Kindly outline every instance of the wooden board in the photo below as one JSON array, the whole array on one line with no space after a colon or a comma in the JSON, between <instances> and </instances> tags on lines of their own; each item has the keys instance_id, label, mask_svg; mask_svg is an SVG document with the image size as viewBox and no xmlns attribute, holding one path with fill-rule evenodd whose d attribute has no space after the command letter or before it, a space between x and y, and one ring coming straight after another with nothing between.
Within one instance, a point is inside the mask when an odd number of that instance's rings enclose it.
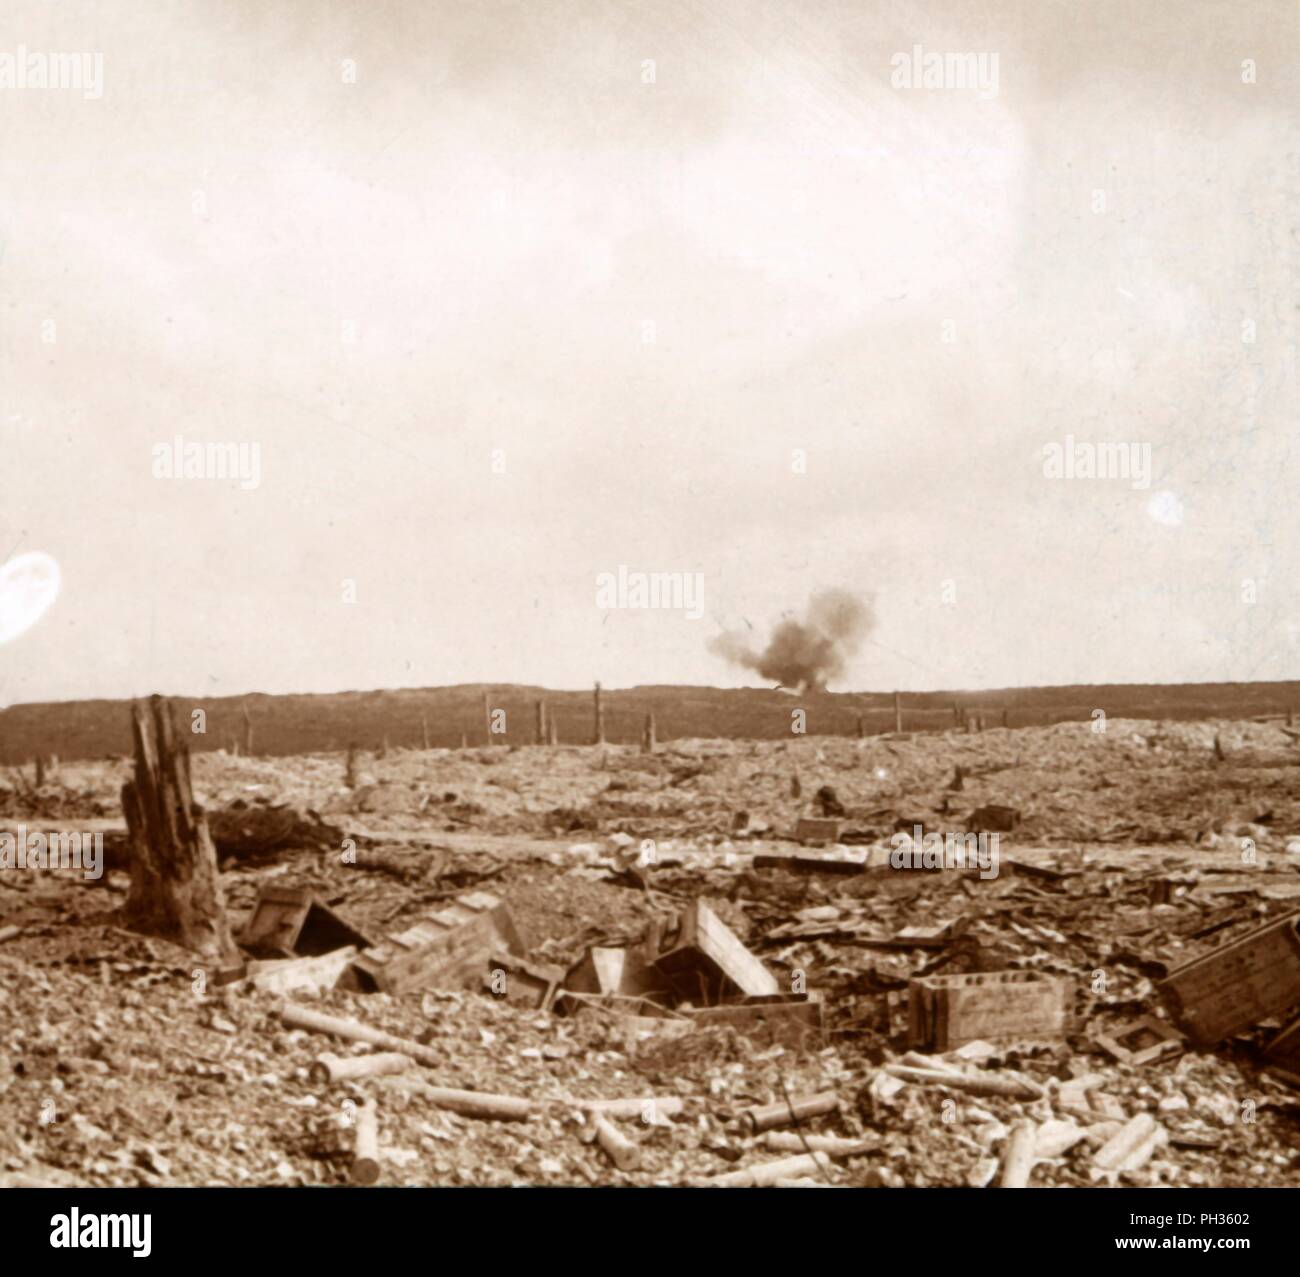
<instances>
[{"instance_id":1,"label":"wooden board","mask_svg":"<svg viewBox=\"0 0 1300 1277\"><path fill-rule=\"evenodd\" d=\"M838 819L805 817L798 820L794 833L795 840L806 845L823 845L838 842L842 824Z\"/></svg>"}]
</instances>

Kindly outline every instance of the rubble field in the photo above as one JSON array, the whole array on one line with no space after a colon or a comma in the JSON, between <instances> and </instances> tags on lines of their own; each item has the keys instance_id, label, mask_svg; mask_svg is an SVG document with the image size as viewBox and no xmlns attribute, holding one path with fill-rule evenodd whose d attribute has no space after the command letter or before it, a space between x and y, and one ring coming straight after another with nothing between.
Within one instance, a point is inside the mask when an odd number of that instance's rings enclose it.
<instances>
[{"instance_id":1,"label":"rubble field","mask_svg":"<svg viewBox=\"0 0 1300 1277\"><path fill-rule=\"evenodd\" d=\"M824 1187L1300 1186L1300 1033L1286 1034L1300 1007L1300 736L1278 723L1101 721L1007 730L771 741L676 740L645 754L632 746L507 747L272 758L195 754L192 780L214 836L226 905L245 960L227 969L124 924L131 865L119 795L129 762L59 763L36 786L29 767L0 776L0 831L101 832L106 870L97 881L72 868L0 868L0 1185L762 1185ZM946 836L984 833L983 861L924 860Z\"/></svg>"}]
</instances>

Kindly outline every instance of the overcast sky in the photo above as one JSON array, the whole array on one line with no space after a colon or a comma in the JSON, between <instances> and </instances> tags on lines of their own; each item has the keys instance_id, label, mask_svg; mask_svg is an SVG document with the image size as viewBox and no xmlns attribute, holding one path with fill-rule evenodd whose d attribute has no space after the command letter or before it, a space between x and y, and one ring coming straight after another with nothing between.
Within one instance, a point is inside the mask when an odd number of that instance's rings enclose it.
<instances>
[{"instance_id":1,"label":"overcast sky","mask_svg":"<svg viewBox=\"0 0 1300 1277\"><path fill-rule=\"evenodd\" d=\"M707 650L721 627L768 625L830 585L872 595L879 624L838 686L879 690L1098 682L1300 678L1296 442L1297 6L1284 0L982 0L854 0L480 0L4 1L0 51L102 52L103 93L0 86L0 557L41 550L60 563L62 594L36 626L0 648L0 703L165 691L200 695L515 681L560 686L758 682ZM628 571L702 573L704 612L597 608L597 574ZM176 438L259 445L259 482L155 478L155 447ZM891 85L891 56L922 51L997 53L997 92ZM1045 476L1045 447L1068 439L1147 449L1150 482Z\"/></svg>"}]
</instances>

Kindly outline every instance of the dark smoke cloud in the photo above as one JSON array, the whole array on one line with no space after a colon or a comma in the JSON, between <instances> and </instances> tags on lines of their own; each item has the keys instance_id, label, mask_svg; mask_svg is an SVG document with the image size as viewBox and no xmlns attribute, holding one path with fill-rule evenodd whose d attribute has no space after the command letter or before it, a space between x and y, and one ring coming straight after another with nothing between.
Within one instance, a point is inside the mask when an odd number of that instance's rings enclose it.
<instances>
[{"instance_id":1,"label":"dark smoke cloud","mask_svg":"<svg viewBox=\"0 0 1300 1277\"><path fill-rule=\"evenodd\" d=\"M748 668L786 687L808 690L824 690L829 681L839 677L874 625L874 618L868 604L846 590L832 589L819 592L811 597L803 620L785 619L777 623L765 648L756 650L746 633L727 630L710 641L710 650L730 662Z\"/></svg>"}]
</instances>

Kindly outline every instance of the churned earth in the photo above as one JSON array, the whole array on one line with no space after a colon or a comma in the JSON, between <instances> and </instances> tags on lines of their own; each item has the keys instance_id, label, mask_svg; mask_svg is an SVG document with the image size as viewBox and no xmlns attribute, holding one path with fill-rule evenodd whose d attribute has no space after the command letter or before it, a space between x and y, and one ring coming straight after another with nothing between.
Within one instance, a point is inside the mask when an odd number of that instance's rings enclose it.
<instances>
[{"instance_id":1,"label":"churned earth","mask_svg":"<svg viewBox=\"0 0 1300 1277\"><path fill-rule=\"evenodd\" d=\"M308 1076L318 1054L367 1051L282 1025L278 997L245 987L215 989L192 953L121 927L127 880L118 795L127 763L64 763L36 790L29 768L0 780L0 828L104 831L108 868L97 883L72 870L0 869L0 925L19 929L0 944L0 1183L111 1185L331 1185L348 1183L356 1105L377 1101L385 1184L687 1184L785 1155L736 1120L746 1106L834 1091L840 1108L797 1129L860 1140L860 1151L802 1179L844 1186L996 1185L1013 1125L1026 1118L1070 1147L1036 1162L1031 1184L1300 1185L1300 1092L1260 1066L1267 1023L1211 1050L1189 1049L1137 1068L1106 1055L1096 1036L1162 1007L1154 983L1168 968L1300 906L1300 753L1283 727L1262 722L1111 722L864 738L794 737L787 742L670 741L648 756L629 746L400 751L362 757L348 786L342 754L276 758L195 755L196 794L214 819L255 822L271 806L291 807L315 836L266 848L220 840L226 901L237 926L266 882L312 885L332 908L368 932L396 931L468 890L504 898L534 959L567 966L594 943L636 939L648 922L702 896L786 987L801 981L826 998L827 1041L804 1052L763 1044L727 1028L648 1031L601 1007L571 1017L529 1010L485 992L431 990L394 997L333 990L306 1003L424 1043L438 1058L411 1073L327 1087ZM906 988L910 975L1032 969L1071 978L1076 992L1068 1034L921 1060L906 1047ZM960 832L983 804L1017 807L1022 822L999 839L997 873L891 868L896 826ZM844 852L863 861L861 872L828 875L755 867L754 853L792 852L795 820L842 808ZM681 1112L615 1119L641 1149L641 1169L619 1171L588 1136L579 1100L678 1096ZM525 1121L478 1120L439 1108L419 1083L543 1100ZM1099 1169L1094 1154L1125 1122L1144 1113L1156 1124L1155 1150L1132 1171ZM1037 1099L986 1095L889 1071L902 1062L1033 1084ZM948 940L909 948L898 931L953 923Z\"/></svg>"}]
</instances>

